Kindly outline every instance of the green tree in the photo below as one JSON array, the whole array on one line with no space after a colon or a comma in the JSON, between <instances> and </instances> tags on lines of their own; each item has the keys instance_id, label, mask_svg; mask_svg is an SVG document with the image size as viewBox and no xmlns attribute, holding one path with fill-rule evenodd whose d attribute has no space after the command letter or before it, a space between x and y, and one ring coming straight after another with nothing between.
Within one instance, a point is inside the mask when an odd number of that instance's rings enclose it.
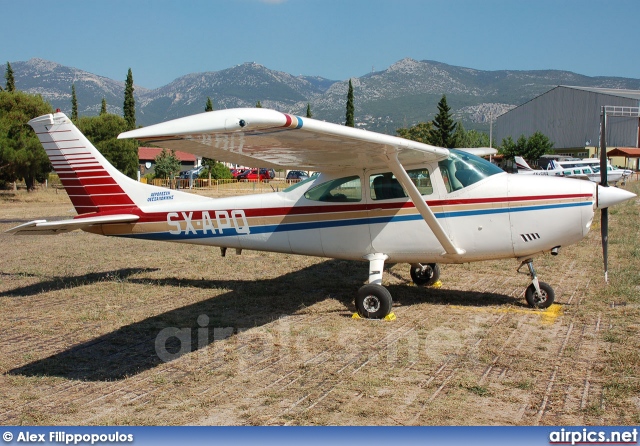
<instances>
[{"instance_id":1,"label":"green tree","mask_svg":"<svg viewBox=\"0 0 640 446\"><path fill-rule=\"evenodd\" d=\"M12 68L9 62L7 62L7 66L5 75L6 83L6 88L5 88L7 92L12 92L16 90L14 76Z\"/></svg>"},{"instance_id":2,"label":"green tree","mask_svg":"<svg viewBox=\"0 0 640 446\"><path fill-rule=\"evenodd\" d=\"M135 107L134 92L134 88L132 72L131 68L129 68L125 84L124 103L123 110L123 114L128 126L128 130L134 129L136 126Z\"/></svg>"},{"instance_id":3,"label":"green tree","mask_svg":"<svg viewBox=\"0 0 640 446\"><path fill-rule=\"evenodd\" d=\"M431 133L433 129L433 124L430 122L421 122L409 128L401 128L396 130L396 132L400 137L411 140L421 142L426 144L430 144Z\"/></svg>"},{"instance_id":4,"label":"green tree","mask_svg":"<svg viewBox=\"0 0 640 446\"><path fill-rule=\"evenodd\" d=\"M456 129L453 135L453 148L459 148L489 147L489 136L485 133L474 130L466 131L463 125L459 120L456 125Z\"/></svg>"},{"instance_id":5,"label":"green tree","mask_svg":"<svg viewBox=\"0 0 640 446\"><path fill-rule=\"evenodd\" d=\"M128 125L125 119L119 116L111 114L102 114L102 115L90 117L79 117L77 126L80 130L95 146L110 163L120 171L131 178L136 179L139 167L138 150L138 143L134 140L120 140L116 137L121 133L128 130Z\"/></svg>"},{"instance_id":6,"label":"green tree","mask_svg":"<svg viewBox=\"0 0 640 446\"><path fill-rule=\"evenodd\" d=\"M77 122L78 118L78 106L76 92L75 88L75 84L72 83L72 95L71 100L72 108L71 119L73 122Z\"/></svg>"},{"instance_id":7,"label":"green tree","mask_svg":"<svg viewBox=\"0 0 640 446\"><path fill-rule=\"evenodd\" d=\"M173 178L177 174L178 174L181 168L181 164L180 160L176 157L175 150L167 151L166 149L162 149L161 153L155 158L155 165L154 169L156 177L161 178Z\"/></svg>"},{"instance_id":8,"label":"green tree","mask_svg":"<svg viewBox=\"0 0 640 446\"><path fill-rule=\"evenodd\" d=\"M203 169L199 176L201 178L209 178L209 172L211 175L211 179L233 179L230 169L223 164L212 160L213 162L208 164L207 168Z\"/></svg>"},{"instance_id":9,"label":"green tree","mask_svg":"<svg viewBox=\"0 0 640 446\"><path fill-rule=\"evenodd\" d=\"M431 144L441 147L448 148L453 148L455 142L453 137L456 127L451 115L450 108L447 103L446 96L444 94L438 104L438 112L433 121L433 129L431 139Z\"/></svg>"},{"instance_id":10,"label":"green tree","mask_svg":"<svg viewBox=\"0 0 640 446\"><path fill-rule=\"evenodd\" d=\"M213 111L213 105L210 97L207 97L207 100L205 108L205 112Z\"/></svg>"},{"instance_id":11,"label":"green tree","mask_svg":"<svg viewBox=\"0 0 640 446\"><path fill-rule=\"evenodd\" d=\"M525 149L522 156L525 160L529 160L535 162L543 155L548 153L552 153L554 144L549 139L547 136L538 131L537 130L534 134L529 137L526 141Z\"/></svg>"},{"instance_id":12,"label":"green tree","mask_svg":"<svg viewBox=\"0 0 640 446\"><path fill-rule=\"evenodd\" d=\"M355 127L354 116L355 111L354 104L354 93L351 78L349 81L347 97L346 110L346 115L345 126Z\"/></svg>"},{"instance_id":13,"label":"green tree","mask_svg":"<svg viewBox=\"0 0 640 446\"><path fill-rule=\"evenodd\" d=\"M258 100L255 107L258 108L262 108L261 102L259 101Z\"/></svg>"},{"instance_id":14,"label":"green tree","mask_svg":"<svg viewBox=\"0 0 640 446\"><path fill-rule=\"evenodd\" d=\"M101 105L100 115L103 115L107 113L107 103L105 98L103 96L102 100Z\"/></svg>"},{"instance_id":15,"label":"green tree","mask_svg":"<svg viewBox=\"0 0 640 446\"><path fill-rule=\"evenodd\" d=\"M548 153L552 153L554 144L550 141L548 137L537 130L535 133L528 138L523 135L522 134L515 143L510 136L504 139L499 149L499 153L504 155L506 158L511 159L519 155L531 164L536 164L537 160L543 155Z\"/></svg>"},{"instance_id":16,"label":"green tree","mask_svg":"<svg viewBox=\"0 0 640 446\"><path fill-rule=\"evenodd\" d=\"M516 144L513 140L511 136L507 136L509 137L503 139L501 144L498 150L498 152L502 155L507 159L512 159L516 156L520 155L517 148Z\"/></svg>"},{"instance_id":17,"label":"green tree","mask_svg":"<svg viewBox=\"0 0 640 446\"><path fill-rule=\"evenodd\" d=\"M0 184L5 185L20 179L24 179L28 190L33 190L36 182L44 182L53 168L46 153L33 130L27 123L30 119L52 112L51 105L44 101L40 95L32 95L17 91L1 91L0 96Z\"/></svg>"},{"instance_id":18,"label":"green tree","mask_svg":"<svg viewBox=\"0 0 640 446\"><path fill-rule=\"evenodd\" d=\"M306 117L308 118L312 118L311 108L310 107L310 103L308 103L307 106L306 113Z\"/></svg>"}]
</instances>

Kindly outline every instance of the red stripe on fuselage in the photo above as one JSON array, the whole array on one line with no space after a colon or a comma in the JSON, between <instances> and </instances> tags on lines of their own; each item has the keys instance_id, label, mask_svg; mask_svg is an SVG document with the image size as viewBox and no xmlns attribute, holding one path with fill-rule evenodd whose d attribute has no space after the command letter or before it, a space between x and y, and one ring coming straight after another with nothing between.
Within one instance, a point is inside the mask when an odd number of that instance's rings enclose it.
<instances>
[{"instance_id":1,"label":"red stripe on fuselage","mask_svg":"<svg viewBox=\"0 0 640 446\"><path fill-rule=\"evenodd\" d=\"M324 214L377 210L412 209L416 206L410 201L391 203L348 204L338 205L310 206L300 206L265 208L242 208L247 218L254 218L293 215L301 215ZM584 199L592 198L592 194L568 194L566 195L547 195L508 197L481 198L467 199L439 200L427 201L428 206L433 207L455 205L486 204L497 204L530 202L540 200L562 200L583 198ZM146 222L165 221L169 212L155 212L153 213L135 214L140 215L140 223ZM202 211L183 211L187 214L192 213L191 218L195 220L202 219ZM213 217L215 211L225 211L230 214L234 208L228 209L214 209L204 210Z\"/></svg>"}]
</instances>

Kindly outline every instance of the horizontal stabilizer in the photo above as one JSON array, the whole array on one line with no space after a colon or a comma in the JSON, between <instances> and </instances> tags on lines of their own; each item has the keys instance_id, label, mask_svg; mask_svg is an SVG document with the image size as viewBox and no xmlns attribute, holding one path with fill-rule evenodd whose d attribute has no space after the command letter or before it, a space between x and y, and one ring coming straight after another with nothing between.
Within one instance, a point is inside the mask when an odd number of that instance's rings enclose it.
<instances>
[{"instance_id":1,"label":"horizontal stabilizer","mask_svg":"<svg viewBox=\"0 0 640 446\"><path fill-rule=\"evenodd\" d=\"M101 216L55 221L37 220L26 223L10 229L5 232L17 235L28 235L32 234L43 235L50 235L68 232L78 229L82 229L93 225L134 222L138 220L139 216L131 214L122 214L118 215L113 215Z\"/></svg>"}]
</instances>

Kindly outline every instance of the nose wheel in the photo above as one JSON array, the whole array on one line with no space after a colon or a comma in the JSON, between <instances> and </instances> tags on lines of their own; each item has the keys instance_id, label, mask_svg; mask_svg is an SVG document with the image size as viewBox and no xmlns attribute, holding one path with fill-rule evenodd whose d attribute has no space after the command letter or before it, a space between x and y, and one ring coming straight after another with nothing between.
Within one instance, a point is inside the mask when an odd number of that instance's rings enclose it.
<instances>
[{"instance_id":1,"label":"nose wheel","mask_svg":"<svg viewBox=\"0 0 640 446\"><path fill-rule=\"evenodd\" d=\"M367 255L365 259L369 261L369 283L360 288L356 297L355 301L358 314L363 318L376 319L383 319L391 313L392 305L392 298L390 293L385 287L381 285L384 267L384 263L388 256L380 253Z\"/></svg>"},{"instance_id":2,"label":"nose wheel","mask_svg":"<svg viewBox=\"0 0 640 446\"><path fill-rule=\"evenodd\" d=\"M356 299L356 305L358 313L361 317L373 319L381 319L388 315L391 311L392 305L392 298L390 292L383 286L371 283L365 285L359 289Z\"/></svg>"},{"instance_id":3,"label":"nose wheel","mask_svg":"<svg viewBox=\"0 0 640 446\"><path fill-rule=\"evenodd\" d=\"M518 273L525 264L528 267L532 282L527 288L525 292L525 299L530 307L542 309L548 308L555 300L555 294L553 288L548 284L544 282L540 282L537 277L533 264L533 259L530 258L523 261L518 269Z\"/></svg>"}]
</instances>

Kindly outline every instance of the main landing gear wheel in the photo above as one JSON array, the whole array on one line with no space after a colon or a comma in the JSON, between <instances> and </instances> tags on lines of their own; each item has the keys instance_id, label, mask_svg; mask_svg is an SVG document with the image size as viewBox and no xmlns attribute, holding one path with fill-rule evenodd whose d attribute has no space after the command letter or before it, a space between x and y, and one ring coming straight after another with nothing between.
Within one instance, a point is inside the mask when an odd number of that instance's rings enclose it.
<instances>
[{"instance_id":1,"label":"main landing gear wheel","mask_svg":"<svg viewBox=\"0 0 640 446\"><path fill-rule=\"evenodd\" d=\"M537 292L533 283L528 286L525 293L525 297L528 305L534 308L545 309L549 307L554 301L555 297L555 293L551 286L544 282L539 282L540 293Z\"/></svg>"},{"instance_id":2,"label":"main landing gear wheel","mask_svg":"<svg viewBox=\"0 0 640 446\"><path fill-rule=\"evenodd\" d=\"M358 313L361 317L373 319L381 319L388 315L391 311L392 305L392 299L391 295L387 289L381 285L369 283L363 286L359 290L355 302Z\"/></svg>"},{"instance_id":3,"label":"main landing gear wheel","mask_svg":"<svg viewBox=\"0 0 640 446\"><path fill-rule=\"evenodd\" d=\"M413 281L416 285L421 286L428 286L432 285L437 282L440 276L440 269L437 263L430 263L428 264L412 264L410 267L410 274Z\"/></svg>"}]
</instances>

